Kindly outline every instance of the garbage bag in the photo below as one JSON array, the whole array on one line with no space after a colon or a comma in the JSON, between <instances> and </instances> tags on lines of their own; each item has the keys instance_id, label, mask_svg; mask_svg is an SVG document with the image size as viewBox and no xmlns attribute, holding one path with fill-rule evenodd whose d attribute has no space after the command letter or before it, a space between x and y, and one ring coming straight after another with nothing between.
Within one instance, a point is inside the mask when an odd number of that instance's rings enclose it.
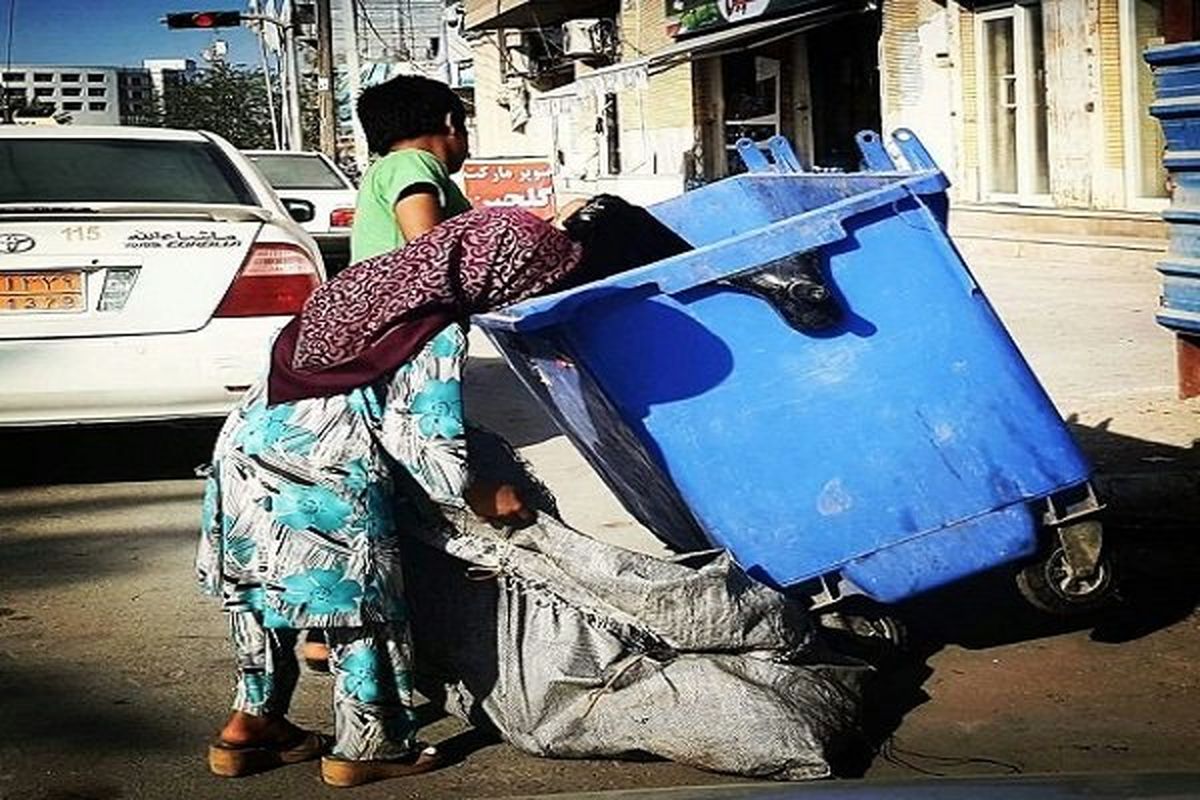
<instances>
[{"instance_id":1,"label":"garbage bag","mask_svg":"<svg viewBox=\"0 0 1200 800\"><path fill-rule=\"evenodd\" d=\"M597 758L647 754L713 771L790 780L827 777L838 750L858 742L862 685L871 668L827 649L802 606L744 573L725 551L706 551L664 560L599 542L568 527L552 514L553 498L522 466L500 439L472 435L471 454L476 474L518 483L540 512L536 523L519 531L497 531L465 510L440 508L437 524L417 525L406 551L406 577L420 688L464 721L495 728L506 741L527 753L550 757Z\"/></svg>"}]
</instances>

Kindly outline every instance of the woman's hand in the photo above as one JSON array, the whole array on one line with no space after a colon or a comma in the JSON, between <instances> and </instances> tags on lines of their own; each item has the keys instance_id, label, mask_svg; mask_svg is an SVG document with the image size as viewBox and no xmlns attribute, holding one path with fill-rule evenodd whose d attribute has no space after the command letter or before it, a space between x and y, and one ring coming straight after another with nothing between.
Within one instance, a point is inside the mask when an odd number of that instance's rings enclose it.
<instances>
[{"instance_id":1,"label":"woman's hand","mask_svg":"<svg viewBox=\"0 0 1200 800\"><path fill-rule=\"evenodd\" d=\"M588 198L582 198L571 201L560 208L552 223L558 230L563 230L565 225L565 221L577 212L587 204Z\"/></svg>"},{"instance_id":2,"label":"woman's hand","mask_svg":"<svg viewBox=\"0 0 1200 800\"><path fill-rule=\"evenodd\" d=\"M486 481L476 481L464 492L464 497L471 510L479 516L495 524L526 524L535 520L535 514L524 503L515 487L508 484L498 484Z\"/></svg>"}]
</instances>

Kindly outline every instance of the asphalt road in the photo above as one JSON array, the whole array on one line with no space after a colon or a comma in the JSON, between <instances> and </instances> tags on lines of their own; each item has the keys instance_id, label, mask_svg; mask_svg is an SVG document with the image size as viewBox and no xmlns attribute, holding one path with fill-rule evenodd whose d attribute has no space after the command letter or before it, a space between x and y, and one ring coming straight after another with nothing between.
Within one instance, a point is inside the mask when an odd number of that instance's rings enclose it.
<instances>
[{"instance_id":1,"label":"asphalt road","mask_svg":"<svg viewBox=\"0 0 1200 800\"><path fill-rule=\"evenodd\" d=\"M1026 607L1013 590L1009 574L985 576L903 607L916 641L912 657L880 674L866 718L877 749L840 765L843 776L887 779L1040 773L1175 770L1200 767L1200 615L1200 538L1195 536L1200 492L1200 458L1194 445L1200 406L1172 399L1169 340L1151 321L1157 281L1152 271L1012 263L977 264L978 275L1084 446L1095 459L1113 496L1108 528L1125 567L1121 603L1089 618L1054 619ZM230 698L230 656L220 613L194 591L190 570L201 490L193 469L207 460L213 428L6 433L0 442L0 798L303 798L329 795L308 764L232 783L206 773L203 750ZM356 789L360 797L460 798L745 782L662 762L539 761L430 713L427 737L443 741L457 762L437 774ZM569 521L606 539L652 551L657 548L614 502L485 347L476 350L469 410L517 442L558 495ZM329 727L328 678L305 674L295 708L298 723Z\"/></svg>"}]
</instances>

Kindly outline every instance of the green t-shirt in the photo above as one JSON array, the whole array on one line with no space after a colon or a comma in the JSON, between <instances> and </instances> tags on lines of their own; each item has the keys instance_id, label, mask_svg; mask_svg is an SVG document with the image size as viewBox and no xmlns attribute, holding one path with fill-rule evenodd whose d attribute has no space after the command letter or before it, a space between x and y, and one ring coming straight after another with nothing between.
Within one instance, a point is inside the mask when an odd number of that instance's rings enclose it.
<instances>
[{"instance_id":1,"label":"green t-shirt","mask_svg":"<svg viewBox=\"0 0 1200 800\"><path fill-rule=\"evenodd\" d=\"M404 190L416 184L430 184L437 189L439 203L446 219L471 209L469 202L458 187L452 182L444 164L434 154L418 149L403 149L392 152L372 165L364 175L357 195L355 216L351 234L351 262L354 263L402 247L406 242L395 217L394 208Z\"/></svg>"}]
</instances>

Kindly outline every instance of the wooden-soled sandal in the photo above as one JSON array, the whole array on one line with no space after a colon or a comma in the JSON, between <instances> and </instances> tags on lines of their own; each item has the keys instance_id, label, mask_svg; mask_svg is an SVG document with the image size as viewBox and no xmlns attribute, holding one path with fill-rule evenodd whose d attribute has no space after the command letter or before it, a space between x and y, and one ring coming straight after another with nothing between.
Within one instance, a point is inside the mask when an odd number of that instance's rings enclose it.
<instances>
[{"instance_id":1,"label":"wooden-soled sandal","mask_svg":"<svg viewBox=\"0 0 1200 800\"><path fill-rule=\"evenodd\" d=\"M412 776L432 771L442 766L442 759L435 747L423 747L406 758L382 760L351 760L329 755L323 757L321 763L321 773L323 781L329 786L345 788L390 778Z\"/></svg>"},{"instance_id":2,"label":"wooden-soled sandal","mask_svg":"<svg viewBox=\"0 0 1200 800\"><path fill-rule=\"evenodd\" d=\"M213 774L223 777L242 777L282 766L316 759L329 751L332 743L331 737L309 731L303 731L302 735L293 740L274 745L260 745L244 746L232 745L218 740L210 745L208 751L208 764Z\"/></svg>"}]
</instances>

